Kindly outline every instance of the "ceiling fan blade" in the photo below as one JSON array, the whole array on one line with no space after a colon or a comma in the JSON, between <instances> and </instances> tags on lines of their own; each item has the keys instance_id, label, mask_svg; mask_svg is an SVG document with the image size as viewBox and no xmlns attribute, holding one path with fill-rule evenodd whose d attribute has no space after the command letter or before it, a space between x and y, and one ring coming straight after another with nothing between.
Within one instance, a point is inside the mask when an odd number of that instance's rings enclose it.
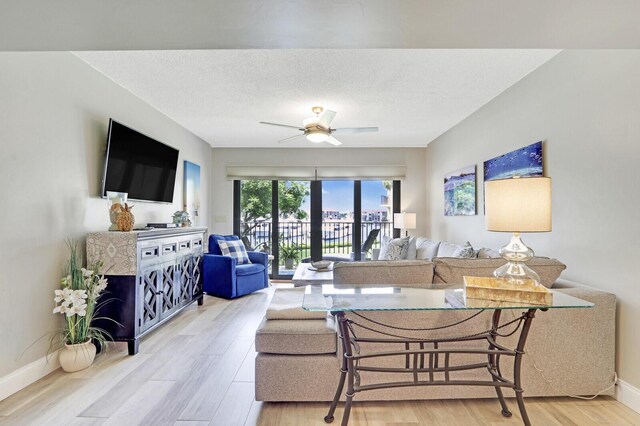
<instances>
[{"instance_id":1,"label":"ceiling fan blade","mask_svg":"<svg viewBox=\"0 0 640 426\"><path fill-rule=\"evenodd\" d=\"M298 134L278 141L278 143L284 143L292 141L295 139L306 136L303 134Z\"/></svg>"},{"instance_id":2,"label":"ceiling fan blade","mask_svg":"<svg viewBox=\"0 0 640 426\"><path fill-rule=\"evenodd\" d=\"M316 124L321 127L328 129L330 128L330 125L334 118L337 113L334 111L329 110L325 110L319 117L319 118Z\"/></svg>"},{"instance_id":3,"label":"ceiling fan blade","mask_svg":"<svg viewBox=\"0 0 640 426\"><path fill-rule=\"evenodd\" d=\"M376 132L380 129L377 127L357 127L353 128L341 128L333 129L332 132L339 133L359 133L372 132Z\"/></svg>"},{"instance_id":4,"label":"ceiling fan blade","mask_svg":"<svg viewBox=\"0 0 640 426\"><path fill-rule=\"evenodd\" d=\"M303 131L306 129L301 128L298 126L289 125L276 123L268 122L264 122L262 121L258 123L261 124L263 124L275 126L297 129Z\"/></svg>"},{"instance_id":5,"label":"ceiling fan blade","mask_svg":"<svg viewBox=\"0 0 640 426\"><path fill-rule=\"evenodd\" d=\"M337 146L342 145L342 142L339 141L332 136L330 134L326 142L332 145Z\"/></svg>"}]
</instances>

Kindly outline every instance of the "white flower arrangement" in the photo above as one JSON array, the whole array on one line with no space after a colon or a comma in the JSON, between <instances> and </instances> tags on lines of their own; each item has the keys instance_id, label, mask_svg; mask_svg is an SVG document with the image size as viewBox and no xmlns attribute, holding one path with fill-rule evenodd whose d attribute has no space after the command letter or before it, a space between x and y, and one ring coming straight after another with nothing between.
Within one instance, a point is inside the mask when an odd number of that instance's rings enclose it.
<instances>
[{"instance_id":1,"label":"white flower arrangement","mask_svg":"<svg viewBox=\"0 0 640 426\"><path fill-rule=\"evenodd\" d=\"M108 286L107 278L99 274L102 265L100 261L89 268L80 267L81 263L77 253L77 243L69 242L70 256L64 276L60 281L61 289L54 290L54 301L56 305L53 311L54 315L58 313L64 315L66 325L61 333L65 344L77 344L84 343L92 338L105 347L106 340L111 338L105 331L91 326L92 321L96 318L96 314L99 307L98 300Z\"/></svg>"}]
</instances>

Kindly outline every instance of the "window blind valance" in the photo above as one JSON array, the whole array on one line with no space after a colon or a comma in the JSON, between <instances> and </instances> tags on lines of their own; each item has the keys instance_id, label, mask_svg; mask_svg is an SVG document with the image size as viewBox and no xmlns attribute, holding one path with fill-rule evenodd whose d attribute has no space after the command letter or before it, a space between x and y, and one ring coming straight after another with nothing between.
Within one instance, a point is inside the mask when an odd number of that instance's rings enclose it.
<instances>
[{"instance_id":1,"label":"window blind valance","mask_svg":"<svg viewBox=\"0 0 640 426\"><path fill-rule=\"evenodd\" d=\"M226 166L227 179L232 180L250 180L254 179L275 180L376 180L380 179L393 180L403 179L406 175L406 166L396 165L337 166Z\"/></svg>"}]
</instances>

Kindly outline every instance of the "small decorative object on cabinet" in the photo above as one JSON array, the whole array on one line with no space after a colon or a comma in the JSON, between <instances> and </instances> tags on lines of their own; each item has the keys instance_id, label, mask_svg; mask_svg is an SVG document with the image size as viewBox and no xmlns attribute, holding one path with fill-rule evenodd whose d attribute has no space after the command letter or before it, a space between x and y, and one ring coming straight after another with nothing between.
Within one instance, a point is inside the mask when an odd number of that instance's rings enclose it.
<instances>
[{"instance_id":1,"label":"small decorative object on cabinet","mask_svg":"<svg viewBox=\"0 0 640 426\"><path fill-rule=\"evenodd\" d=\"M109 291L108 298L113 299L101 312L102 319L95 321L97 326L109 332L115 341L127 341L130 355L138 353L138 342L140 338L166 321L181 310L197 300L201 306L203 299L202 274L203 245L207 228L174 228L121 233L105 232L90 233L87 237L87 258L91 261L95 259L104 259L103 270L109 281Z\"/></svg>"},{"instance_id":2,"label":"small decorative object on cabinet","mask_svg":"<svg viewBox=\"0 0 640 426\"><path fill-rule=\"evenodd\" d=\"M126 202L123 209L117 214L116 220L118 228L121 231L128 232L132 230L134 226L135 222L135 218L131 211L134 206L130 206Z\"/></svg>"},{"instance_id":3,"label":"small decorative object on cabinet","mask_svg":"<svg viewBox=\"0 0 640 426\"><path fill-rule=\"evenodd\" d=\"M173 223L181 227L188 227L192 225L192 223L190 219L190 214L185 211L176 211L173 215Z\"/></svg>"},{"instance_id":4,"label":"small decorative object on cabinet","mask_svg":"<svg viewBox=\"0 0 640 426\"><path fill-rule=\"evenodd\" d=\"M127 201L128 193L108 191L106 193L108 202L109 214L111 225L109 228L109 231L115 231L119 230L117 224L117 218L119 214L123 209L124 205Z\"/></svg>"}]
</instances>

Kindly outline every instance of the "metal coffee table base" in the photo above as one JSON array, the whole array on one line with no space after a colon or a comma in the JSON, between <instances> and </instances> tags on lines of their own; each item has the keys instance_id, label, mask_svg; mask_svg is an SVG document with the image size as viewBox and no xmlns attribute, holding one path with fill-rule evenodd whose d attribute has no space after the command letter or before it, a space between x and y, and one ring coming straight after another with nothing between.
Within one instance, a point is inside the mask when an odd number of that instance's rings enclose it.
<instances>
[{"instance_id":1,"label":"metal coffee table base","mask_svg":"<svg viewBox=\"0 0 640 426\"><path fill-rule=\"evenodd\" d=\"M519 410L525 425L530 425L524 402L521 381L521 366L526 340L537 308L522 312L521 316L503 325L499 325L501 310L494 310L491 329L487 331L468 336L422 340L410 338L391 337L387 332L384 338L360 338L355 335L353 325L362 325L355 321L348 319L343 311L330 312L337 318L344 353L338 387L328 413L324 420L328 423L333 422L335 411L346 381L346 399L342 421L342 426L347 426L353 399L356 393L369 390L411 386L494 386L504 416L509 418L512 414L507 407L501 388L514 389ZM373 372L412 373L413 380L388 383L361 385L356 380L360 372ZM354 348L359 348L359 344L364 342L377 343L405 343L405 351L376 352L367 354L354 353ZM360 366L358 360L402 355L406 358L404 367L393 368ZM450 372L486 368L490 377L486 380L450 380ZM449 362L451 354L483 354L487 356L487 362L450 366ZM456 348L441 348L441 344L445 343L484 340L489 344L487 349L472 348L468 349ZM501 375L500 362L502 357L513 357L514 367L513 382ZM516 349L509 349L497 343L497 336L508 336L517 332L519 329L520 333ZM501 335L499 331L514 323L516 329L505 335ZM443 374L445 378L435 379L435 373ZM411 345L419 347L411 349Z\"/></svg>"}]
</instances>

